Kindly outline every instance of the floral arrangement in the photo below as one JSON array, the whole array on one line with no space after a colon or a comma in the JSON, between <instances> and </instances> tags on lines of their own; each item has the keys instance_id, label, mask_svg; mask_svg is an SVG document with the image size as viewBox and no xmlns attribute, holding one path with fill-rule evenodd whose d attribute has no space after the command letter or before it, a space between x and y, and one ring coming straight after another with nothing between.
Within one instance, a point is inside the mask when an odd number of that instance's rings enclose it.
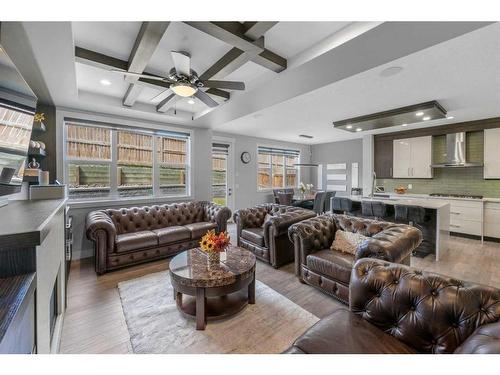
<instances>
[{"instance_id":1,"label":"floral arrangement","mask_svg":"<svg viewBox=\"0 0 500 375\"><path fill-rule=\"evenodd\" d=\"M208 253L219 253L224 251L229 246L230 242L230 235L226 232L221 232L218 234L215 233L215 230L210 230L203 236L200 242L200 246L202 250Z\"/></svg>"},{"instance_id":2,"label":"floral arrangement","mask_svg":"<svg viewBox=\"0 0 500 375\"><path fill-rule=\"evenodd\" d=\"M44 113L36 113L34 116L34 122L41 122L45 120L45 118Z\"/></svg>"},{"instance_id":3,"label":"floral arrangement","mask_svg":"<svg viewBox=\"0 0 500 375\"><path fill-rule=\"evenodd\" d=\"M312 190L313 186L313 184L304 184L302 181L299 186L299 190L303 195L306 192L310 192Z\"/></svg>"}]
</instances>

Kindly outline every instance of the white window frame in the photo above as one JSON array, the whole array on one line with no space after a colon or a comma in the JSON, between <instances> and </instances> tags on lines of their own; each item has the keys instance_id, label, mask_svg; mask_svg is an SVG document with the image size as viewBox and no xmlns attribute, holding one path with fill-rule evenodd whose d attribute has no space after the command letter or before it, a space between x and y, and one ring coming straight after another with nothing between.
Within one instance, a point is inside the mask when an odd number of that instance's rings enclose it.
<instances>
[{"instance_id":1,"label":"white window frame","mask_svg":"<svg viewBox=\"0 0 500 375\"><path fill-rule=\"evenodd\" d=\"M255 175L257 190L259 192L267 192L272 191L275 189L298 188L300 179L300 168L296 167L297 173L297 182L295 186L286 186L286 157L285 155L283 166L283 187L272 187L273 176L272 157L270 158L269 168L271 172L271 187L263 188L259 187L259 179L258 181L259 173L259 148L270 148L283 150L287 151L298 152L298 161L300 164L302 155L300 150L281 146L271 145L258 144L256 150L256 177Z\"/></svg>"},{"instance_id":2,"label":"white window frame","mask_svg":"<svg viewBox=\"0 0 500 375\"><path fill-rule=\"evenodd\" d=\"M106 124L99 125L84 119L80 120L74 119L63 119L63 171L64 181L69 181L68 168L69 164L81 165L86 164L109 165L110 171L109 195L99 198L70 198L70 202L75 203L98 202L110 200L115 201L127 201L155 199L169 199L190 198L192 190L191 181L192 181L191 172L191 151L192 133L187 131L182 133L188 134L186 137L186 162L185 166L186 170L186 187L185 194L177 195L165 195L160 194L159 175L159 169L160 163L158 159L156 137L168 137L168 132L174 133L178 131L168 129L162 130ZM149 195L129 197L120 197L118 190L117 168L118 166L117 154L118 148L118 131L128 131L128 132L151 135L153 137L152 148L152 182L153 194ZM67 124L110 129L110 160L102 160L79 158L71 158L67 156Z\"/></svg>"}]
</instances>

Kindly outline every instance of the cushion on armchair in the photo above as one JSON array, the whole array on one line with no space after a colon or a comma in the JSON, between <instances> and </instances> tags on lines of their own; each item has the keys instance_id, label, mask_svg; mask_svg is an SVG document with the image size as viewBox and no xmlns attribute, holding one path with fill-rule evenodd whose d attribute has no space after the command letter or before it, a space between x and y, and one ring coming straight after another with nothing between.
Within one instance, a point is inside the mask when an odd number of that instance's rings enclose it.
<instances>
[{"instance_id":1,"label":"cushion on armchair","mask_svg":"<svg viewBox=\"0 0 500 375\"><path fill-rule=\"evenodd\" d=\"M355 255L360 244L364 242L368 237L365 236L359 233L355 233L341 230L337 230L335 234L335 238L330 248L332 250L350 254Z\"/></svg>"}]
</instances>

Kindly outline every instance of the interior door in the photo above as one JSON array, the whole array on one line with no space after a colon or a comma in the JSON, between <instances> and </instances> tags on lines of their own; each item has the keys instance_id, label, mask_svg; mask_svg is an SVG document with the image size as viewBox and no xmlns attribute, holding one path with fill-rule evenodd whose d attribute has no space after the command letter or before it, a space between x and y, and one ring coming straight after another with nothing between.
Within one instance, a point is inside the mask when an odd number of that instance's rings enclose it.
<instances>
[{"instance_id":1,"label":"interior door","mask_svg":"<svg viewBox=\"0 0 500 375\"><path fill-rule=\"evenodd\" d=\"M393 178L406 178L410 177L411 159L411 143L409 139L399 139L393 141Z\"/></svg>"},{"instance_id":2,"label":"interior door","mask_svg":"<svg viewBox=\"0 0 500 375\"><path fill-rule=\"evenodd\" d=\"M234 209L233 184L234 172L233 144L230 142L214 141L212 145L212 202L228 207L233 211Z\"/></svg>"},{"instance_id":3,"label":"interior door","mask_svg":"<svg viewBox=\"0 0 500 375\"><path fill-rule=\"evenodd\" d=\"M416 137L411 139L410 176L413 178L432 178L432 169L430 165L432 164L432 136L424 136L422 137Z\"/></svg>"}]
</instances>

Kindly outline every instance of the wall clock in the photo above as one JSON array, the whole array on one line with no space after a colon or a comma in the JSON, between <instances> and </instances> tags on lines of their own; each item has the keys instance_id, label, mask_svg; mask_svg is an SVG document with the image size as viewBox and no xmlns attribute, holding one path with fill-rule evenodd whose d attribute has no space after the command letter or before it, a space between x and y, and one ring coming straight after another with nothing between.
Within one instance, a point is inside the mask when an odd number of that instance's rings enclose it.
<instances>
[{"instance_id":1,"label":"wall clock","mask_svg":"<svg viewBox=\"0 0 500 375\"><path fill-rule=\"evenodd\" d=\"M241 157L240 155L241 160L244 164L248 164L251 160L251 156L249 152L245 151L246 152L242 152Z\"/></svg>"}]
</instances>

